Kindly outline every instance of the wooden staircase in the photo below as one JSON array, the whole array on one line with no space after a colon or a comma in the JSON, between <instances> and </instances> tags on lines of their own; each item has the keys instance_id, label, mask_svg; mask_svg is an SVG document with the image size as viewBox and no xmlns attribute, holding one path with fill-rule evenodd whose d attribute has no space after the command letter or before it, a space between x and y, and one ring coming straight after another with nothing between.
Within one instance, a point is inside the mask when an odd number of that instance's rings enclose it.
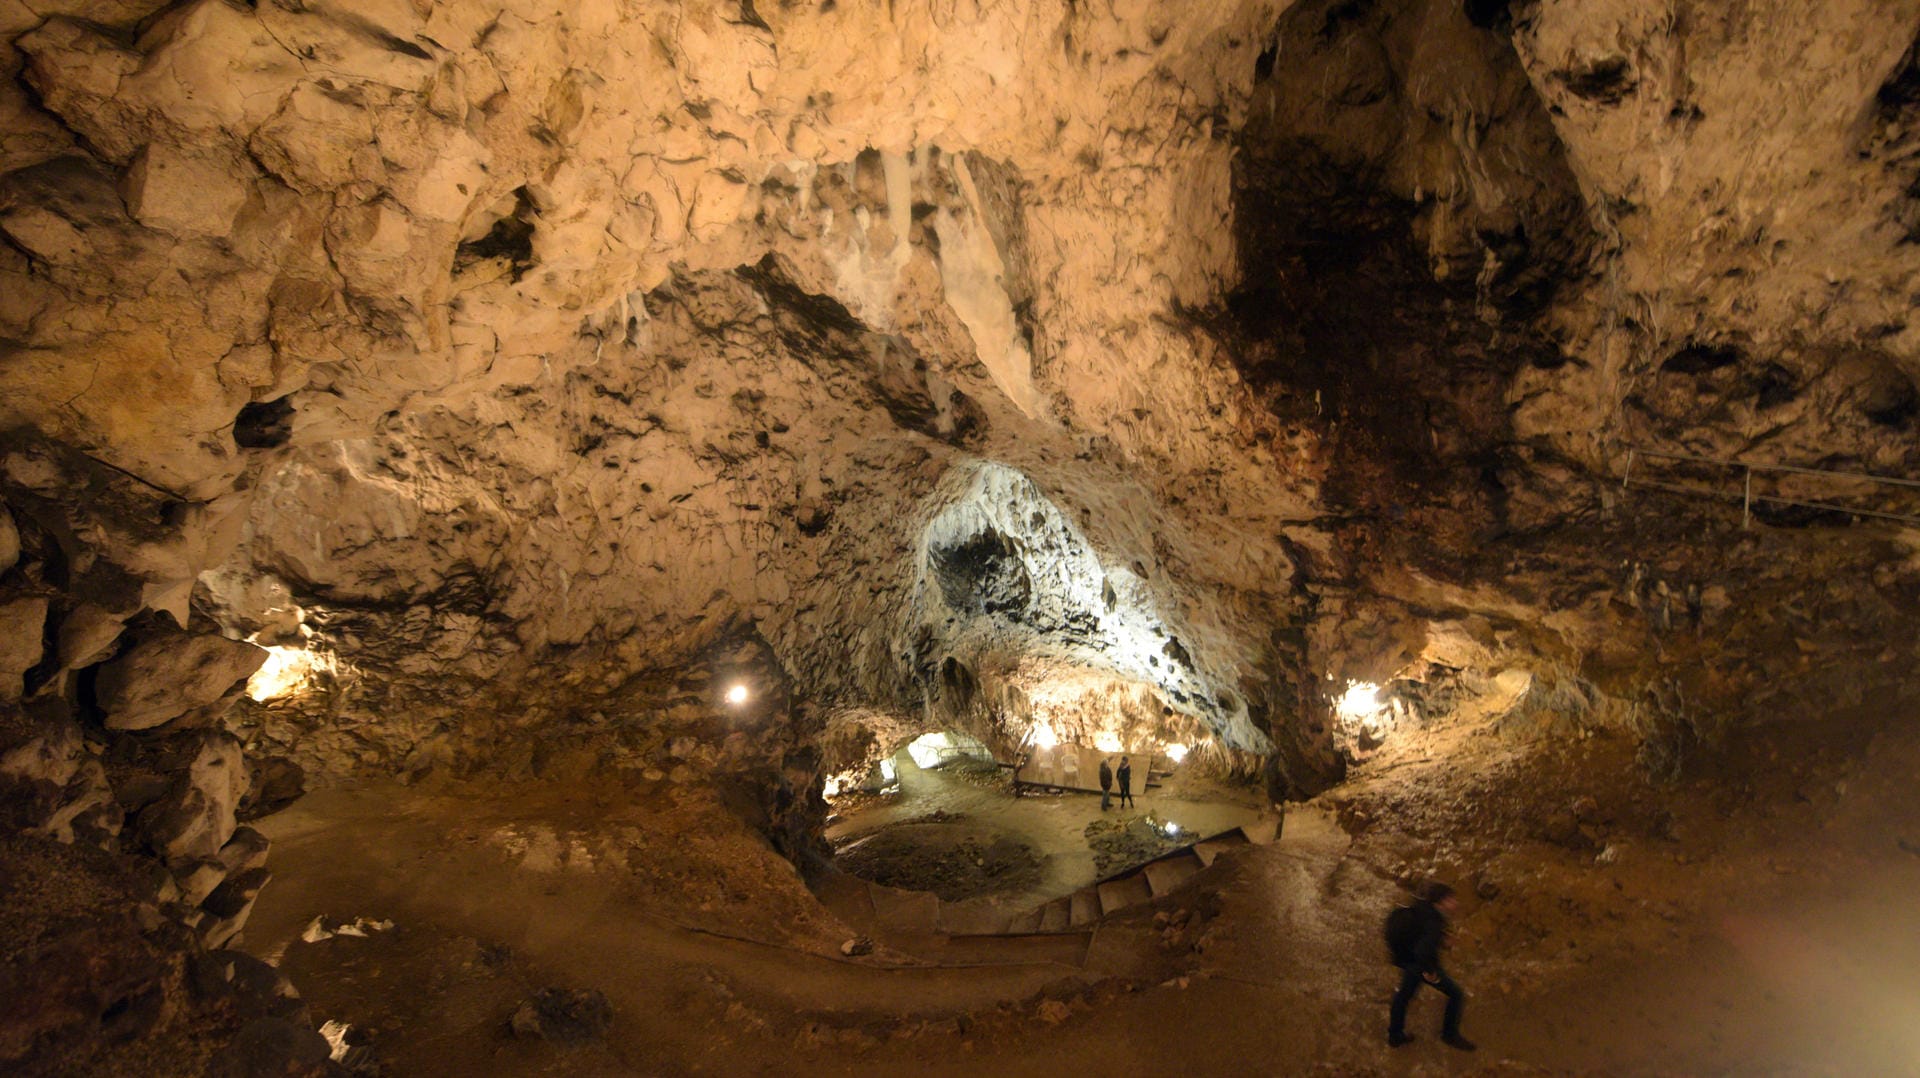
<instances>
[{"instance_id":1,"label":"wooden staircase","mask_svg":"<svg viewBox=\"0 0 1920 1078\"><path fill-rule=\"evenodd\" d=\"M938 930L949 936L962 937L1045 935L1090 932L1103 918L1170 893L1229 851L1239 848L1272 844L1278 837L1279 819L1268 819L1206 837L1035 908L1018 912L1003 920L983 924L978 917L962 918L935 917Z\"/></svg>"}]
</instances>

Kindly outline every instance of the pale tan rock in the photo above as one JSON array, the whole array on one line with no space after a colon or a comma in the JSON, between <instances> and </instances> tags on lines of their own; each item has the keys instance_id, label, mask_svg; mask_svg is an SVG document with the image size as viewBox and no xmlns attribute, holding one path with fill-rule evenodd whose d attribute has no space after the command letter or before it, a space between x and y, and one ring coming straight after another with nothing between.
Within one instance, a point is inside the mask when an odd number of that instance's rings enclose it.
<instances>
[{"instance_id":1,"label":"pale tan rock","mask_svg":"<svg viewBox=\"0 0 1920 1078\"><path fill-rule=\"evenodd\" d=\"M267 652L253 645L214 635L162 630L103 666L95 686L108 729L147 730L222 699L262 665Z\"/></svg>"},{"instance_id":2,"label":"pale tan rock","mask_svg":"<svg viewBox=\"0 0 1920 1078\"><path fill-rule=\"evenodd\" d=\"M61 622L58 635L58 653L62 669L79 669L100 661L118 639L126 616L115 613L95 604L82 602L73 608Z\"/></svg>"},{"instance_id":3,"label":"pale tan rock","mask_svg":"<svg viewBox=\"0 0 1920 1078\"><path fill-rule=\"evenodd\" d=\"M152 143L137 156L125 175L123 191L130 213L144 225L154 229L181 234L221 237L228 235L248 195L248 172L235 160L201 152L186 151L166 143Z\"/></svg>"},{"instance_id":4,"label":"pale tan rock","mask_svg":"<svg viewBox=\"0 0 1920 1078\"><path fill-rule=\"evenodd\" d=\"M219 852L235 833L235 811L249 784L238 740L224 733L200 734L199 749L167 795L140 811L139 833L154 853L172 864L191 859L218 861Z\"/></svg>"}]
</instances>

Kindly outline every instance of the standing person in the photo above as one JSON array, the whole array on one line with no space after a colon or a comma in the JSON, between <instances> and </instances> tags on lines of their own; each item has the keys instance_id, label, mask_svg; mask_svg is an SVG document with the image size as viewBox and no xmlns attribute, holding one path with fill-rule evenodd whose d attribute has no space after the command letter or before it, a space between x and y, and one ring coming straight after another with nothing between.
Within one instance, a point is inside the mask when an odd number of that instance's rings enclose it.
<instances>
[{"instance_id":1,"label":"standing person","mask_svg":"<svg viewBox=\"0 0 1920 1078\"><path fill-rule=\"evenodd\" d=\"M1100 763L1098 771L1098 780L1102 793L1101 810L1104 812L1108 810L1110 805L1110 796L1114 776L1109 757L1103 757Z\"/></svg>"},{"instance_id":2,"label":"standing person","mask_svg":"<svg viewBox=\"0 0 1920 1078\"><path fill-rule=\"evenodd\" d=\"M1131 780L1132 772L1129 758L1122 754L1116 774L1120 807L1125 808L1134 804L1131 792Z\"/></svg>"},{"instance_id":3,"label":"standing person","mask_svg":"<svg viewBox=\"0 0 1920 1078\"><path fill-rule=\"evenodd\" d=\"M1435 881L1427 885L1413 904L1395 909L1387 918L1386 935L1392 959L1401 972L1401 982L1391 1001L1387 1044L1396 1048L1414 1039L1403 1030L1408 1005L1423 984L1437 987L1447 998L1443 1022L1442 1042L1462 1051L1474 1051L1476 1046L1459 1034L1459 1027L1464 1007L1464 991L1440 966L1440 955L1448 930L1448 919L1459 903L1451 887Z\"/></svg>"}]
</instances>

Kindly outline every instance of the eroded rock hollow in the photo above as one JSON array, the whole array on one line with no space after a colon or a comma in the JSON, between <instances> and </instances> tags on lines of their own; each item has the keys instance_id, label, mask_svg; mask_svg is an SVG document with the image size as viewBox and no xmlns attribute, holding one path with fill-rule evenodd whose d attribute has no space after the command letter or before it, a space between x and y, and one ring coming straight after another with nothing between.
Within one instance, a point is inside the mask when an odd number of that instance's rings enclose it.
<instances>
[{"instance_id":1,"label":"eroded rock hollow","mask_svg":"<svg viewBox=\"0 0 1920 1078\"><path fill-rule=\"evenodd\" d=\"M1728 761L1791 730L1818 743L1794 767L1859 740L1827 718L1863 713L1868 739L1899 734L1920 614L1920 327L1911 318L1920 236L1920 7L1908 2L1574 3L1569 0L698 2L59 0L0 9L0 869L0 908L26 929L0 949L0 1070L89 1073L330 1073L372 1056L312 1031L319 1020L247 924L277 869L275 815L311 789L475 797L470 842L602 866L648 853L643 907L732 932L775 918L790 945L850 935L820 878L843 793L893 782L896 753L925 735L1013 767L1060 743L1154 759L1273 814L1305 802L1356 843L1384 810L1495 844L1458 850L1417 829L1363 857L1383 880L1470 875L1529 841L1614 861L1595 821L1639 820L1669 843L1682 789L1746 789ZM577 1073L721 1072L777 1045L889 1051L755 1014L812 1011L748 999L739 1056L682 1051L616 1001L550 989L481 1023L529 1038L654 1046ZM701 874L643 823L568 842L484 807L487 792L560 819L559 792L670 808ZM1177 823L1088 831L1101 871L1177 847ZM1113 977L1039 1005L1045 1027L1111 1000ZM1030 850L983 830L956 843L1026 866ZM1523 1061L1605 1071L1633 1060L1558 1055L1549 1043ZM1611 763L1574 810L1548 796ZM354 801L369 835L400 825ZM512 966L481 944L467 969ZM1542 868L1542 894L1579 891Z\"/></svg>"}]
</instances>

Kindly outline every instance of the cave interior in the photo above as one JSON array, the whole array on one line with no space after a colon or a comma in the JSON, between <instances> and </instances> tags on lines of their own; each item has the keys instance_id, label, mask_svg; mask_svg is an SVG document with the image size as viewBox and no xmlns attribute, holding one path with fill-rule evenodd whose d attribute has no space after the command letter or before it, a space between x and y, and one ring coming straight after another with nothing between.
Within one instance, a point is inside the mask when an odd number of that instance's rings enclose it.
<instances>
[{"instance_id":1,"label":"cave interior","mask_svg":"<svg viewBox=\"0 0 1920 1078\"><path fill-rule=\"evenodd\" d=\"M1920 320L1920 1L1528 0L644 0L559 6L528 0L54 0L0 11L0 1070L50 1076L1056 1074L1066 1065L1153 1073L1920 1074L1920 785ZM1450 888L1445 964L1467 991L1466 1040L1441 1037L1432 993L1415 998L1409 1045L1389 1044L1385 916Z\"/></svg>"}]
</instances>

